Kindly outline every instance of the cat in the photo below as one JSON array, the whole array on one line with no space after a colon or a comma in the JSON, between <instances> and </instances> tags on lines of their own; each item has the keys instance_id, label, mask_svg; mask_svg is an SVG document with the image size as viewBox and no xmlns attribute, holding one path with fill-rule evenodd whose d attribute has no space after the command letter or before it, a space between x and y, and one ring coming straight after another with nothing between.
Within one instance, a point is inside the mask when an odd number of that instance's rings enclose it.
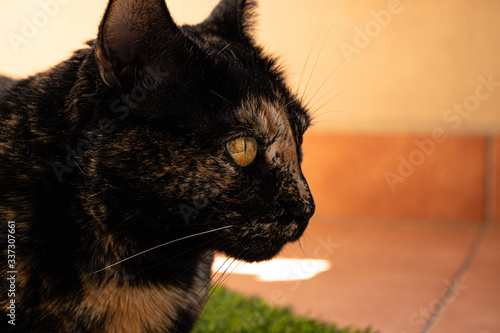
<instances>
[{"instance_id":1,"label":"cat","mask_svg":"<svg viewBox=\"0 0 500 333\"><path fill-rule=\"evenodd\" d=\"M164 0L110 0L95 39L69 59L46 71L22 80L0 78L0 218L2 229L2 295L0 299L3 332L189 332L195 324L208 295L214 250L247 262L267 260L277 255L285 244L299 240L315 210L314 201L301 169L303 134L312 122L307 107L288 87L277 61L256 45L252 33L256 3L249 0L221 0L207 19L196 25L176 25Z\"/></svg>"}]
</instances>

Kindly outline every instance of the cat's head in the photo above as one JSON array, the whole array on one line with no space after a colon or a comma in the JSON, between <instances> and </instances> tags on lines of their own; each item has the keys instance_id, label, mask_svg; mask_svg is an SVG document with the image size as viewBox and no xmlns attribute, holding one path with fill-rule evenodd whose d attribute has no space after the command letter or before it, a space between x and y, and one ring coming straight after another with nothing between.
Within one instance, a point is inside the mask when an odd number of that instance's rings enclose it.
<instances>
[{"instance_id":1,"label":"cat's head","mask_svg":"<svg viewBox=\"0 0 500 333\"><path fill-rule=\"evenodd\" d=\"M179 26L174 23L163 0L111 0L102 22L94 49L95 61L103 89L109 97L106 104L109 109L101 113L113 118L113 126L92 153L88 166L98 176L92 181L94 193L98 190L103 194L90 199L89 210L102 219L119 221L115 228L153 244L199 233L204 234L191 238L191 247L215 249L242 260L253 261L269 259L277 254L286 243L297 240L303 233L315 209L314 202L301 168L303 135L310 123L310 117L298 98L285 85L282 74L275 62L256 46L251 36L253 0L222 0L206 20L195 26ZM203 232L216 229L220 230L210 233Z\"/></svg>"}]
</instances>

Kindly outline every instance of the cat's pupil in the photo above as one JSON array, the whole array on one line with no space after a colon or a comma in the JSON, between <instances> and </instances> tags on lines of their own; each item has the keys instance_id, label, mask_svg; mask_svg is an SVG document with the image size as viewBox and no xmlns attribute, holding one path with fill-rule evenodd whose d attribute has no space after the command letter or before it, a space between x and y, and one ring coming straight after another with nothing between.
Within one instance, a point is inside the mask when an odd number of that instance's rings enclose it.
<instances>
[{"instance_id":1,"label":"cat's pupil","mask_svg":"<svg viewBox=\"0 0 500 333\"><path fill-rule=\"evenodd\" d=\"M229 153L235 162L240 166L245 167L250 165L255 159L257 154L258 146L257 142L254 138L250 137L244 137L242 138L238 138L229 142L227 146Z\"/></svg>"}]
</instances>

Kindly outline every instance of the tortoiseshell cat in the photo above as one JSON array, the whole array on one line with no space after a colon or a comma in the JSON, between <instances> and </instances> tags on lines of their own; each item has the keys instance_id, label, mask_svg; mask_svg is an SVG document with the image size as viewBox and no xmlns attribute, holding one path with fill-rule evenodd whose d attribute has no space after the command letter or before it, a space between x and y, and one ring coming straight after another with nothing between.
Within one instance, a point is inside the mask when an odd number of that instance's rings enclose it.
<instances>
[{"instance_id":1,"label":"tortoiseshell cat","mask_svg":"<svg viewBox=\"0 0 500 333\"><path fill-rule=\"evenodd\" d=\"M302 137L310 122L307 110L287 87L274 59L264 54L251 38L252 13L255 5L251 0L222 0L206 20L195 26L176 26L163 0L110 0L96 39L66 61L47 71L18 82L0 77L0 218L2 229L2 295L1 300L2 332L186 332L191 330L198 317L208 292L214 250L248 262L270 259L287 243L295 241L302 235L316 207L301 170L301 149Z\"/></svg>"}]
</instances>

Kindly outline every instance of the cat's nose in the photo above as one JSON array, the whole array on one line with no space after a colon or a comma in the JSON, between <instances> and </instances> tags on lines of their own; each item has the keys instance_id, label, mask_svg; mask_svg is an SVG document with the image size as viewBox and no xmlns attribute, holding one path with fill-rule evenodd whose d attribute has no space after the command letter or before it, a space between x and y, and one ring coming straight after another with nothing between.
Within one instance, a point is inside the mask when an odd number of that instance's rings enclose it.
<instances>
[{"instance_id":1,"label":"cat's nose","mask_svg":"<svg viewBox=\"0 0 500 333\"><path fill-rule=\"evenodd\" d=\"M290 201L284 204L286 211L294 217L298 219L304 220L308 220L314 215L315 209L315 205L314 201L311 196L310 202L306 204L305 204L301 202L294 201Z\"/></svg>"},{"instance_id":2,"label":"cat's nose","mask_svg":"<svg viewBox=\"0 0 500 333\"><path fill-rule=\"evenodd\" d=\"M305 220L309 220L313 215L315 211L315 203L306 180L301 171L293 179L288 186L282 187L287 190L288 194L282 202L283 205L287 212L297 219Z\"/></svg>"}]
</instances>

